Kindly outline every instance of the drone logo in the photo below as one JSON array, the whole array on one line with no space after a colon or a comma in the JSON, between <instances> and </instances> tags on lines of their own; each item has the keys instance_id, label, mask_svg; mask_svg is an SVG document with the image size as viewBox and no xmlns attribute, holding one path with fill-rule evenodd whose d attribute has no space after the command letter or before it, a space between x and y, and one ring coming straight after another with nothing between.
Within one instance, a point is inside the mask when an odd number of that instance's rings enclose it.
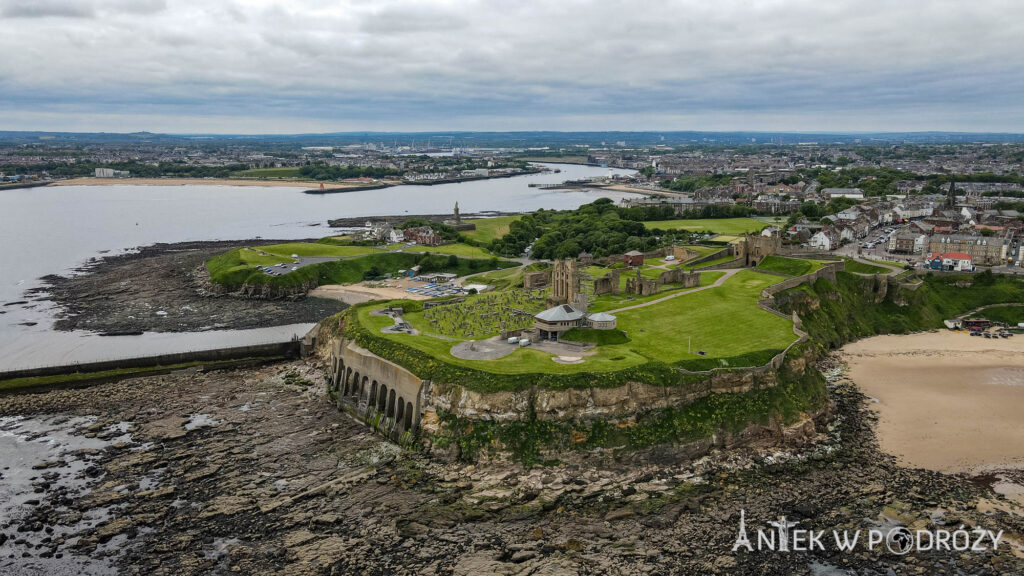
<instances>
[{"instance_id":1,"label":"drone logo","mask_svg":"<svg viewBox=\"0 0 1024 576\"><path fill-rule=\"evenodd\" d=\"M915 540L913 534L906 527L896 527L889 531L886 537L886 545L889 551L896 555L905 555L913 548Z\"/></svg>"}]
</instances>

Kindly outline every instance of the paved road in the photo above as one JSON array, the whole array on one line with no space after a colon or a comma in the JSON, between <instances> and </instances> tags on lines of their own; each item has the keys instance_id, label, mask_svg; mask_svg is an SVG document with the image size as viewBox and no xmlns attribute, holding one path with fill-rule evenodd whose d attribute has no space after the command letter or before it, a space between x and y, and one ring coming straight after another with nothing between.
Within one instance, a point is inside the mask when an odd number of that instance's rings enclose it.
<instances>
[{"instance_id":1,"label":"paved road","mask_svg":"<svg viewBox=\"0 0 1024 576\"><path fill-rule=\"evenodd\" d=\"M865 259L856 257L850 258L863 264L880 267L888 270L887 275L896 275L905 271L905 268L893 266L879 261ZM855 273L856 275L869 276L874 274L860 273Z\"/></svg>"},{"instance_id":2,"label":"paved road","mask_svg":"<svg viewBox=\"0 0 1024 576\"><path fill-rule=\"evenodd\" d=\"M721 286L730 278L742 269L726 269L724 275L717 279L713 284L671 294L667 296L646 302L609 311L609 315L624 311L645 307L659 303L681 296Z\"/></svg>"}]
</instances>

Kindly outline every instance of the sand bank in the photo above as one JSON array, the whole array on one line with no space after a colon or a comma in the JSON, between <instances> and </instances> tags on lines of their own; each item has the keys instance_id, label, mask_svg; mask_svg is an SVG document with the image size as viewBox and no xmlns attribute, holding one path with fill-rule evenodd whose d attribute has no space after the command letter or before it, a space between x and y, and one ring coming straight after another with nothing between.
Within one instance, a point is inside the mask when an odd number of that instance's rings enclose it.
<instances>
[{"instance_id":1,"label":"sand bank","mask_svg":"<svg viewBox=\"0 0 1024 576\"><path fill-rule=\"evenodd\" d=\"M406 289L410 287L422 287L423 283L418 283L403 279L391 281L388 285L377 283L362 283L350 285L326 285L318 287L309 293L310 297L340 300L350 305L354 305L372 300L384 300L399 299L420 300L427 299L428 296L407 292Z\"/></svg>"},{"instance_id":2,"label":"sand bank","mask_svg":"<svg viewBox=\"0 0 1024 576\"><path fill-rule=\"evenodd\" d=\"M884 336L867 339L847 345L840 352L849 366L849 376L864 392L878 401L875 405L879 414L878 437L882 449L896 456L905 464L944 472L978 474L990 471L1024 468L1024 426L1020 425L1024 402L1024 335L996 340L943 331L903 336Z\"/></svg>"},{"instance_id":3,"label":"sand bank","mask_svg":"<svg viewBox=\"0 0 1024 576\"><path fill-rule=\"evenodd\" d=\"M58 181L52 184L56 186L90 186L133 185L156 186L177 186L194 185L217 186L247 186L270 187L288 187L306 189L318 189L321 183L317 181L307 181L274 179L274 180L226 178L128 178L120 179L85 177ZM328 183L324 182L325 188L330 189L345 189L350 188L356 190L366 187L366 184Z\"/></svg>"}]
</instances>

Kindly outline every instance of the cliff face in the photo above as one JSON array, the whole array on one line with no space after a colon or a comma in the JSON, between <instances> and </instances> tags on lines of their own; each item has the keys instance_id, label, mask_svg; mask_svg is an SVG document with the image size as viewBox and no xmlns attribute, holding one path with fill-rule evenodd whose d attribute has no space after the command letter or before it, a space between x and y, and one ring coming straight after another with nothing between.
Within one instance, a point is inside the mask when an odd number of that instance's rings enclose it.
<instances>
[{"instance_id":1,"label":"cliff face","mask_svg":"<svg viewBox=\"0 0 1024 576\"><path fill-rule=\"evenodd\" d=\"M739 394L762 388L773 387L777 384L776 371L761 369L716 372L699 381L679 386L658 386L640 382L629 382L621 386L555 390L535 387L513 392L506 391L485 393L467 389L462 386L436 382L428 382L424 391L431 407L462 418L503 422L523 419L531 410L535 417L542 420L618 419L635 415L643 412L687 405L710 394Z\"/></svg>"},{"instance_id":2,"label":"cliff face","mask_svg":"<svg viewBox=\"0 0 1024 576\"><path fill-rule=\"evenodd\" d=\"M617 386L552 389L536 385L510 390L486 392L438 380L414 378L418 391L394 376L409 371L345 338L337 320L322 324L322 342L317 349L329 370L329 389L339 405L359 416L377 430L407 429L392 419L388 406L374 401L373 390L395 390L416 409L411 431L423 447L436 453L472 461L482 456L519 459L526 462L598 448L624 449L634 452L667 445L704 454L712 446L730 446L762 442L771 443L802 438L815 432L813 420L829 411L824 382L812 363L818 348L805 344L793 348L782 365L692 374L676 385L657 385L633 380Z\"/></svg>"},{"instance_id":3,"label":"cliff face","mask_svg":"<svg viewBox=\"0 0 1024 576\"><path fill-rule=\"evenodd\" d=\"M297 300L303 298L312 290L318 287L318 278L312 278L298 285L286 286L263 284L252 284L244 283L240 285L220 284L211 281L209 273L205 266L199 266L192 272L195 279L195 291L202 295L212 295L216 296L229 295L247 299L262 300Z\"/></svg>"}]
</instances>

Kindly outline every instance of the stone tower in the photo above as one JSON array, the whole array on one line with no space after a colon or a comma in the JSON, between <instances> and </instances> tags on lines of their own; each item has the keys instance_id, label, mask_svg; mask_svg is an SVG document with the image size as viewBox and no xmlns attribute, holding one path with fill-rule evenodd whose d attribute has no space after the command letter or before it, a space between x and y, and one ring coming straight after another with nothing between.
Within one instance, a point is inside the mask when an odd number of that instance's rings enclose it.
<instances>
[{"instance_id":1,"label":"stone tower","mask_svg":"<svg viewBox=\"0 0 1024 576\"><path fill-rule=\"evenodd\" d=\"M455 224L457 225L461 224L461 217L458 202L456 201L454 209L454 216Z\"/></svg>"},{"instance_id":2,"label":"stone tower","mask_svg":"<svg viewBox=\"0 0 1024 576\"><path fill-rule=\"evenodd\" d=\"M956 205L956 191L955 182L950 182L949 188L946 201L946 208L955 209Z\"/></svg>"},{"instance_id":3,"label":"stone tower","mask_svg":"<svg viewBox=\"0 0 1024 576\"><path fill-rule=\"evenodd\" d=\"M551 280L552 288L551 305L565 304L575 304L578 300L578 295L580 292L580 278L576 261L573 259L555 260L552 270Z\"/></svg>"}]
</instances>

